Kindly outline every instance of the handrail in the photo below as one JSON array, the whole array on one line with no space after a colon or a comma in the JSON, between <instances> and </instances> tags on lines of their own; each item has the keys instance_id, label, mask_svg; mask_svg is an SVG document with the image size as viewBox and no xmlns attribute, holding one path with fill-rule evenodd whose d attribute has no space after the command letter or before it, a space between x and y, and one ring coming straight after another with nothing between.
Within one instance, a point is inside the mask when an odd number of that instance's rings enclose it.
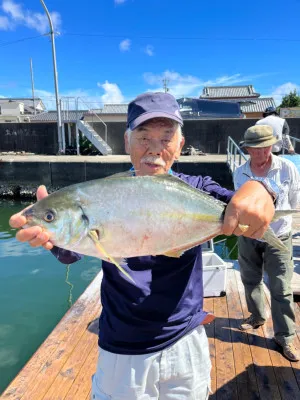
<instances>
[{"instance_id":1,"label":"handrail","mask_svg":"<svg viewBox=\"0 0 300 400\"><path fill-rule=\"evenodd\" d=\"M245 154L240 148L236 142L229 136L228 138L227 145L227 163L230 168L230 169L234 174L236 168L240 166L242 163L242 159L246 161L247 161L247 158ZM238 157L238 161L236 161L237 156Z\"/></svg>"},{"instance_id":2,"label":"handrail","mask_svg":"<svg viewBox=\"0 0 300 400\"><path fill-rule=\"evenodd\" d=\"M104 124L105 128L105 141L107 144L107 126L105 122L93 111L88 107L90 107L89 104L84 101L81 97L77 97L77 103L76 101L77 106L76 108L77 118L78 121L78 101L80 100L83 104L87 106L90 113L96 116L100 122Z\"/></svg>"}]
</instances>

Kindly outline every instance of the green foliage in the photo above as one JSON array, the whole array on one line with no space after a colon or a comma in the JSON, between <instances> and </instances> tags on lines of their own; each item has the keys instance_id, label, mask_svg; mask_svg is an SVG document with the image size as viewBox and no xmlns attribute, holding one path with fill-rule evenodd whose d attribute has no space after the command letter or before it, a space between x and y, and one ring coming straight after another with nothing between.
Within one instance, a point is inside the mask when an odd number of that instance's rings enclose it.
<instances>
[{"instance_id":1,"label":"green foliage","mask_svg":"<svg viewBox=\"0 0 300 400\"><path fill-rule=\"evenodd\" d=\"M80 154L83 155L89 155L100 154L99 152L96 148L85 136L80 133L79 138Z\"/></svg>"},{"instance_id":2,"label":"green foliage","mask_svg":"<svg viewBox=\"0 0 300 400\"><path fill-rule=\"evenodd\" d=\"M296 89L283 97L282 102L280 106L281 108L288 107L299 107L300 105L300 97L297 92Z\"/></svg>"}]
</instances>

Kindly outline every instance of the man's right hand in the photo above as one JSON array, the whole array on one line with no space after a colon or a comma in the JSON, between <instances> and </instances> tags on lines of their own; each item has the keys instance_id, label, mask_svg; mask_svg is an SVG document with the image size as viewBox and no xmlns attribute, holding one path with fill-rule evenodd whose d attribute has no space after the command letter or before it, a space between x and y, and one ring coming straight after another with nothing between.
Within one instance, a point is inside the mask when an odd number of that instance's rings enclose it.
<instances>
[{"instance_id":1,"label":"man's right hand","mask_svg":"<svg viewBox=\"0 0 300 400\"><path fill-rule=\"evenodd\" d=\"M10 226L19 230L16 235L16 239L22 242L28 242L30 246L35 247L43 246L45 249L50 250L53 248L53 244L49 240L49 235L47 232L43 231L41 227L37 226L29 227L24 229L20 229L27 223L26 218L22 214L24 210L16 214L12 215L9 221ZM38 187L36 195L38 201L49 195L48 194L46 187L42 185Z\"/></svg>"}]
</instances>

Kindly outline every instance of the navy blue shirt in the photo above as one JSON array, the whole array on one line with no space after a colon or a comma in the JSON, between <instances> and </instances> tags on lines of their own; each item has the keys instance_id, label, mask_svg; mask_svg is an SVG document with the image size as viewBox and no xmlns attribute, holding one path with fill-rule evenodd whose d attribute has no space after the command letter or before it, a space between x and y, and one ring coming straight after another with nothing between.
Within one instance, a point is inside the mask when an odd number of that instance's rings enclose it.
<instances>
[{"instance_id":1,"label":"navy blue shirt","mask_svg":"<svg viewBox=\"0 0 300 400\"><path fill-rule=\"evenodd\" d=\"M134 280L136 284L131 283L115 266L102 260L103 278L101 285L101 300L103 308L99 321L99 346L107 351L119 354L143 354L159 351L174 343L185 334L201 324L207 313L203 311L203 283L202 256L201 245L187 251L179 258L174 258L163 256L149 256L128 258L126 263L122 265ZM205 191L214 197L228 203L234 192L223 188L209 177L184 175L172 171L173 174L194 187ZM67 264L72 263L80 259L81 255L55 247L52 252L60 261Z\"/></svg>"}]
</instances>

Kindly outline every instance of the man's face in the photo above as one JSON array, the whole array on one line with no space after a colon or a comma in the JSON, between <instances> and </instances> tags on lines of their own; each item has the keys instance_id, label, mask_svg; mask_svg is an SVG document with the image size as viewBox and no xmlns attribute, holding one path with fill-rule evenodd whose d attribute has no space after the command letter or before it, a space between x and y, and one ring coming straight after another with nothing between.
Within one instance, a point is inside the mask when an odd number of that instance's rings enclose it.
<instances>
[{"instance_id":1,"label":"man's face","mask_svg":"<svg viewBox=\"0 0 300 400\"><path fill-rule=\"evenodd\" d=\"M184 143L184 139L177 130L177 126L170 120L166 118L154 118L141 125L134 130L128 138L125 134L125 144L126 152L130 154L132 163L136 171L136 175L151 175L167 173L175 160L179 158Z\"/></svg>"},{"instance_id":2,"label":"man's face","mask_svg":"<svg viewBox=\"0 0 300 400\"><path fill-rule=\"evenodd\" d=\"M247 150L250 156L252 161L257 164L263 164L267 161L269 160L271 153L272 146L267 146L269 147L262 147L258 148L252 147L247 147Z\"/></svg>"}]
</instances>

